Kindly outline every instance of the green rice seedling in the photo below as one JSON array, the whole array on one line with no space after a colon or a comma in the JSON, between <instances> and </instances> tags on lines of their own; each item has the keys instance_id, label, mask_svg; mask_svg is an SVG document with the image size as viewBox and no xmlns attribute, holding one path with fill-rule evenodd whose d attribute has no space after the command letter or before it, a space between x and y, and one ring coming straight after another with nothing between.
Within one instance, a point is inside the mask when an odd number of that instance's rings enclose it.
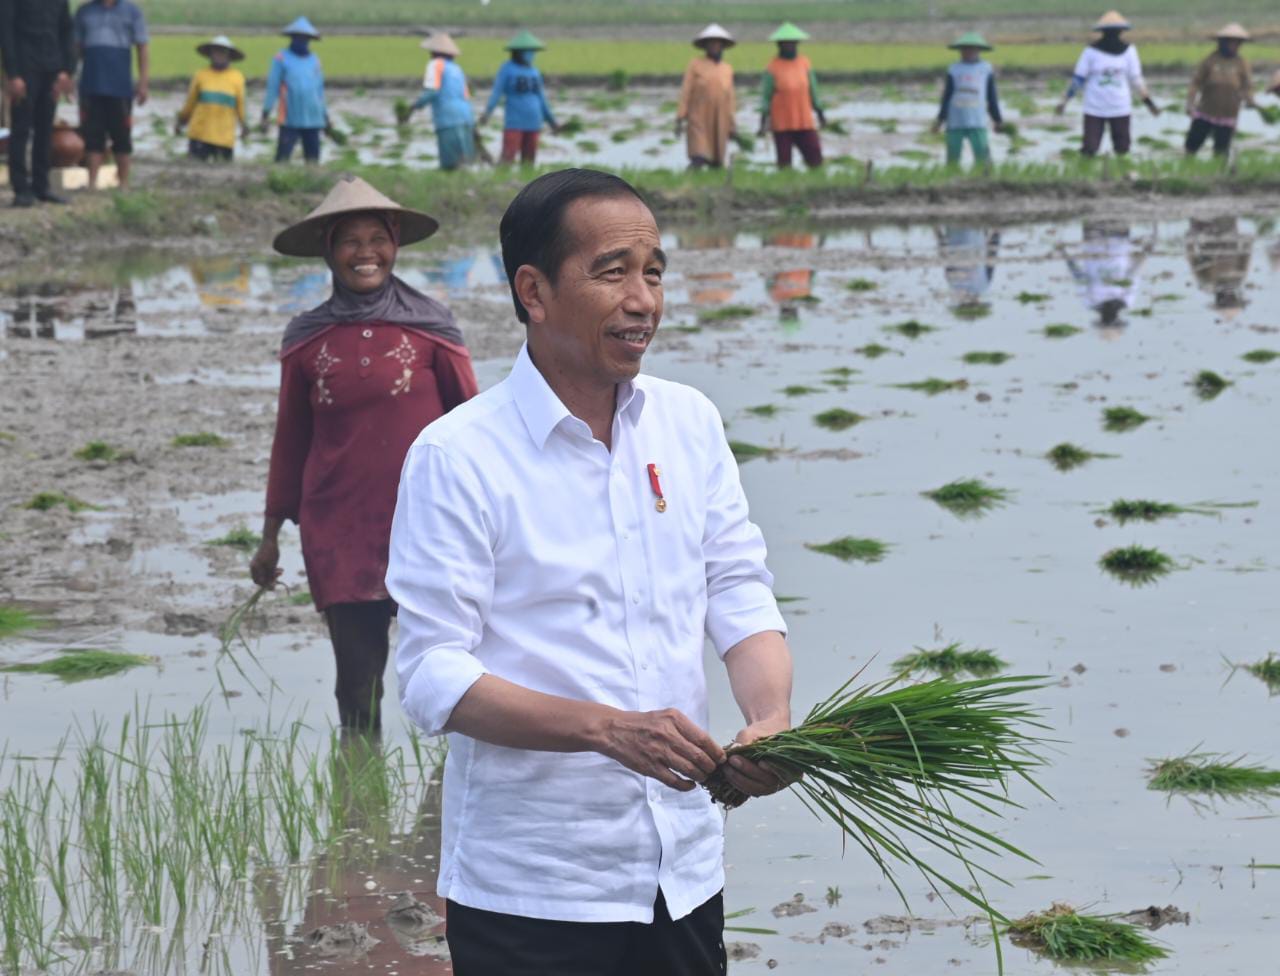
<instances>
[{"instance_id":1,"label":"green rice seedling","mask_svg":"<svg viewBox=\"0 0 1280 976\"><path fill-rule=\"evenodd\" d=\"M1141 426L1151 418L1130 407L1122 406L1105 408L1103 412L1103 428L1110 432L1126 432Z\"/></svg>"},{"instance_id":2,"label":"green rice seedling","mask_svg":"<svg viewBox=\"0 0 1280 976\"><path fill-rule=\"evenodd\" d=\"M915 320L910 320L886 327L886 331L890 331L898 334L910 339L917 339L927 333L937 331L934 327L923 324Z\"/></svg>"},{"instance_id":3,"label":"green rice seedling","mask_svg":"<svg viewBox=\"0 0 1280 976\"><path fill-rule=\"evenodd\" d=\"M922 392L930 396L936 395L944 392L967 389L968 385L967 380L961 379L950 381L943 380L935 377L931 377L926 380L900 384L893 384L893 388Z\"/></svg>"},{"instance_id":4,"label":"green rice seedling","mask_svg":"<svg viewBox=\"0 0 1280 976\"><path fill-rule=\"evenodd\" d=\"M878 287L876 282L866 278L857 277L846 283L847 290L854 292L866 292L874 290Z\"/></svg>"},{"instance_id":5,"label":"green rice seedling","mask_svg":"<svg viewBox=\"0 0 1280 976\"><path fill-rule=\"evenodd\" d=\"M814 415L813 420L819 426L831 431L842 431L863 422L867 418L860 414L836 407Z\"/></svg>"},{"instance_id":6,"label":"green rice seedling","mask_svg":"<svg viewBox=\"0 0 1280 976\"><path fill-rule=\"evenodd\" d=\"M1025 290L1018 293L1015 298L1020 304L1040 304L1049 300L1051 296L1046 293L1041 293L1026 291Z\"/></svg>"},{"instance_id":7,"label":"green rice seedling","mask_svg":"<svg viewBox=\"0 0 1280 976\"><path fill-rule=\"evenodd\" d=\"M43 662L24 662L0 666L0 672L15 673L30 673L54 676L67 683L110 676L136 667L154 664L154 660L148 656L84 648L65 648L58 651L58 657Z\"/></svg>"},{"instance_id":8,"label":"green rice seedling","mask_svg":"<svg viewBox=\"0 0 1280 976\"><path fill-rule=\"evenodd\" d=\"M847 383L850 378L860 372L858 369L846 366L840 366L824 370L823 373L841 382Z\"/></svg>"},{"instance_id":9,"label":"green rice seedling","mask_svg":"<svg viewBox=\"0 0 1280 976\"><path fill-rule=\"evenodd\" d=\"M581 117L575 114L561 124L559 134L568 137L576 136L585 131L586 125Z\"/></svg>"},{"instance_id":10,"label":"green rice seedling","mask_svg":"<svg viewBox=\"0 0 1280 976\"><path fill-rule=\"evenodd\" d=\"M872 563L881 561L888 552L889 546L884 542L871 538L861 538L846 536L821 544L806 543L805 547L812 551L833 556L843 561L858 561Z\"/></svg>"},{"instance_id":11,"label":"green rice seedling","mask_svg":"<svg viewBox=\"0 0 1280 976\"><path fill-rule=\"evenodd\" d=\"M783 388L780 392L789 397L794 397L808 395L823 391L817 388L801 384L793 384Z\"/></svg>"},{"instance_id":12,"label":"green rice seedling","mask_svg":"<svg viewBox=\"0 0 1280 976\"><path fill-rule=\"evenodd\" d=\"M1144 499L1118 499L1101 512L1110 516L1122 525L1132 521L1154 522L1160 519L1186 514L1213 515L1218 513L1217 509L1232 506L1207 503L1201 506L1183 506Z\"/></svg>"},{"instance_id":13,"label":"green rice seedling","mask_svg":"<svg viewBox=\"0 0 1280 976\"><path fill-rule=\"evenodd\" d=\"M743 153L748 154L754 152L756 145L756 138L750 133L743 130L738 130L732 137L737 146Z\"/></svg>"},{"instance_id":14,"label":"green rice seedling","mask_svg":"<svg viewBox=\"0 0 1280 976\"><path fill-rule=\"evenodd\" d=\"M291 593L288 597L289 604L293 606L305 606L310 605L313 601L312 595L309 590L302 590L295 593Z\"/></svg>"},{"instance_id":15,"label":"green rice seedling","mask_svg":"<svg viewBox=\"0 0 1280 976\"><path fill-rule=\"evenodd\" d=\"M1258 798L1280 796L1280 770L1269 769L1258 765L1245 764L1242 757L1231 759L1223 754L1192 752L1180 757L1152 761L1148 789L1170 792L1202 794L1214 797L1230 798L1251 797Z\"/></svg>"},{"instance_id":16,"label":"green rice seedling","mask_svg":"<svg viewBox=\"0 0 1280 976\"><path fill-rule=\"evenodd\" d=\"M699 310L697 318L698 322L703 325L707 325L722 322L742 319L755 315L758 310L753 306L742 304L732 304L710 309Z\"/></svg>"},{"instance_id":17,"label":"green rice seedling","mask_svg":"<svg viewBox=\"0 0 1280 976\"><path fill-rule=\"evenodd\" d=\"M1271 653L1264 660L1243 666L1248 672L1264 682L1273 693L1280 693L1280 656Z\"/></svg>"},{"instance_id":18,"label":"green rice seedling","mask_svg":"<svg viewBox=\"0 0 1280 976\"><path fill-rule=\"evenodd\" d=\"M966 301L952 307L951 312L957 318L968 321L984 318L990 315L993 309L990 303L978 301Z\"/></svg>"},{"instance_id":19,"label":"green rice seedling","mask_svg":"<svg viewBox=\"0 0 1280 976\"><path fill-rule=\"evenodd\" d=\"M592 154L598 153L601 147L598 142L591 140L580 140L574 144L577 149L585 153Z\"/></svg>"},{"instance_id":20,"label":"green rice seedling","mask_svg":"<svg viewBox=\"0 0 1280 976\"><path fill-rule=\"evenodd\" d=\"M740 464L761 457L772 458L777 450L742 441L730 440L729 445L734 457Z\"/></svg>"},{"instance_id":21,"label":"green rice seedling","mask_svg":"<svg viewBox=\"0 0 1280 976\"><path fill-rule=\"evenodd\" d=\"M1268 364L1280 357L1280 352L1268 349L1257 349L1244 354L1241 358L1248 362L1256 364Z\"/></svg>"},{"instance_id":22,"label":"green rice seedling","mask_svg":"<svg viewBox=\"0 0 1280 976\"><path fill-rule=\"evenodd\" d=\"M58 507L64 507L72 513L76 513L87 510L98 511L99 507L61 491L37 492L23 507L29 510L46 512Z\"/></svg>"},{"instance_id":23,"label":"green rice seedling","mask_svg":"<svg viewBox=\"0 0 1280 976\"><path fill-rule=\"evenodd\" d=\"M272 687L276 686L275 682L266 671L243 633L244 624L253 613L264 595L268 592L268 588L259 586L246 600L236 606L228 618L219 629L220 649L215 669L221 689L225 695L228 690L223 679L221 667L224 660L229 661L241 677L261 696L261 692L241 664L235 652L237 646L247 653L251 661L268 679Z\"/></svg>"},{"instance_id":24,"label":"green rice seedling","mask_svg":"<svg viewBox=\"0 0 1280 976\"><path fill-rule=\"evenodd\" d=\"M612 132L610 136L611 141L619 144L627 142L632 139L634 134L631 129L625 129Z\"/></svg>"},{"instance_id":25,"label":"green rice seedling","mask_svg":"<svg viewBox=\"0 0 1280 976\"><path fill-rule=\"evenodd\" d=\"M1012 354L998 351L972 351L964 355L962 359L966 364L977 365L1000 365L1012 358Z\"/></svg>"},{"instance_id":26,"label":"green rice seedling","mask_svg":"<svg viewBox=\"0 0 1280 976\"><path fill-rule=\"evenodd\" d=\"M855 352L870 359L875 359L887 354L896 351L889 347L876 343L872 343L856 348Z\"/></svg>"},{"instance_id":27,"label":"green rice seedling","mask_svg":"<svg viewBox=\"0 0 1280 976\"><path fill-rule=\"evenodd\" d=\"M90 441L83 447L75 452L74 456L78 459L86 461L112 461L120 458L120 452L108 443L101 441Z\"/></svg>"},{"instance_id":28,"label":"green rice seedling","mask_svg":"<svg viewBox=\"0 0 1280 976\"><path fill-rule=\"evenodd\" d=\"M1045 326L1043 332L1046 337L1054 339L1068 338L1081 332L1080 328L1064 323L1058 323Z\"/></svg>"},{"instance_id":29,"label":"green rice seedling","mask_svg":"<svg viewBox=\"0 0 1280 976\"><path fill-rule=\"evenodd\" d=\"M1110 550L1100 557L1099 564L1104 571L1134 587L1150 584L1172 571L1175 566L1173 559L1166 554L1156 549L1137 545L1131 545Z\"/></svg>"},{"instance_id":30,"label":"green rice seedling","mask_svg":"<svg viewBox=\"0 0 1280 976\"><path fill-rule=\"evenodd\" d=\"M837 119L829 119L826 126L826 130L829 134L838 135L848 135L849 131L843 120Z\"/></svg>"},{"instance_id":31,"label":"green rice seedling","mask_svg":"<svg viewBox=\"0 0 1280 976\"><path fill-rule=\"evenodd\" d=\"M1139 965L1167 957L1168 952L1133 925L1110 917L1079 913L1070 906L1055 903L1049 911L1029 914L1009 924L1007 930L1013 943L1038 951L1055 960L1086 963L1110 962Z\"/></svg>"},{"instance_id":32,"label":"green rice seedling","mask_svg":"<svg viewBox=\"0 0 1280 976\"><path fill-rule=\"evenodd\" d=\"M174 447L188 448L193 447L213 447L222 448L228 446L230 442L226 438L211 432L199 432L190 434L181 434L174 437L172 443Z\"/></svg>"},{"instance_id":33,"label":"green rice seedling","mask_svg":"<svg viewBox=\"0 0 1280 976\"><path fill-rule=\"evenodd\" d=\"M1216 397L1232 383L1211 370L1202 370L1196 374L1191 383L1197 395L1203 400L1210 400Z\"/></svg>"},{"instance_id":34,"label":"green rice seedling","mask_svg":"<svg viewBox=\"0 0 1280 976\"><path fill-rule=\"evenodd\" d=\"M242 525L232 529L222 536L208 541L205 545L234 548L246 552L256 550L262 541L261 536L255 533L246 526Z\"/></svg>"},{"instance_id":35,"label":"green rice seedling","mask_svg":"<svg viewBox=\"0 0 1280 976\"><path fill-rule=\"evenodd\" d=\"M991 650L977 648L965 649L957 641L942 648L933 650L916 647L914 653L903 656L893 663L893 668L900 672L911 672L930 671L951 679L959 673L966 673L976 678L990 677L1009 666Z\"/></svg>"},{"instance_id":36,"label":"green rice seedling","mask_svg":"<svg viewBox=\"0 0 1280 976\"><path fill-rule=\"evenodd\" d=\"M42 626L44 622L42 618L23 608L7 604L0 604L0 639L11 637Z\"/></svg>"},{"instance_id":37,"label":"green rice seedling","mask_svg":"<svg viewBox=\"0 0 1280 976\"><path fill-rule=\"evenodd\" d=\"M1082 466L1092 460L1102 458L1113 458L1117 455L1091 452L1069 442L1064 442L1052 447L1045 457L1059 470L1064 472Z\"/></svg>"},{"instance_id":38,"label":"green rice seedling","mask_svg":"<svg viewBox=\"0 0 1280 976\"><path fill-rule=\"evenodd\" d=\"M988 485L979 479L964 479L948 483L937 489L921 493L960 518L980 517L995 508L1007 504L1012 494L1009 490Z\"/></svg>"},{"instance_id":39,"label":"green rice seedling","mask_svg":"<svg viewBox=\"0 0 1280 976\"><path fill-rule=\"evenodd\" d=\"M755 416L766 418L771 418L777 415L781 408L774 404L762 404L746 408L746 412Z\"/></svg>"},{"instance_id":40,"label":"green rice seedling","mask_svg":"<svg viewBox=\"0 0 1280 976\"><path fill-rule=\"evenodd\" d=\"M1266 105L1260 105L1257 110L1259 115L1266 123L1271 125L1280 124L1280 106Z\"/></svg>"}]
</instances>

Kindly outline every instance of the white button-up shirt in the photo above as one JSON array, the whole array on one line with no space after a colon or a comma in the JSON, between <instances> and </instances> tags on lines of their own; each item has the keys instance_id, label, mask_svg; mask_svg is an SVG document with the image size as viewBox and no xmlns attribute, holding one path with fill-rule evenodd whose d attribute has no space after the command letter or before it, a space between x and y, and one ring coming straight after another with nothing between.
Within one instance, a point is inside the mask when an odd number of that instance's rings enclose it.
<instances>
[{"instance_id":1,"label":"white button-up shirt","mask_svg":"<svg viewBox=\"0 0 1280 976\"><path fill-rule=\"evenodd\" d=\"M387 588L399 605L398 673L404 710L427 733L440 734L456 704L475 681L490 673L539 692L639 711L676 708L705 729L709 715L701 652L707 635L721 656L751 634L786 630L775 601L761 533L749 520L747 504L718 413L706 397L689 387L645 376L619 386L610 452L554 394L524 349L506 380L436 421L420 434L406 457L392 530ZM659 885L674 919L687 914L723 888L723 821L704 789L681 793L597 753L554 753L507 748L451 733L445 778L439 894L474 908L545 919L651 923ZM649 477L648 465L657 464L664 511Z\"/></svg>"}]
</instances>

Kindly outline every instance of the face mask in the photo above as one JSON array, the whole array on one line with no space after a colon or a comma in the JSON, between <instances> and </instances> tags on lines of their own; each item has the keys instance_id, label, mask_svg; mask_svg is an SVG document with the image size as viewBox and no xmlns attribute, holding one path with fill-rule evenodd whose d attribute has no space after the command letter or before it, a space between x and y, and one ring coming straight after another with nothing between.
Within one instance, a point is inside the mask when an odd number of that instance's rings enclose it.
<instances>
[{"instance_id":1,"label":"face mask","mask_svg":"<svg viewBox=\"0 0 1280 976\"><path fill-rule=\"evenodd\" d=\"M1225 56L1230 57L1233 53L1230 49L1230 41L1222 39L1219 39L1218 48L1219 53Z\"/></svg>"},{"instance_id":2,"label":"face mask","mask_svg":"<svg viewBox=\"0 0 1280 976\"><path fill-rule=\"evenodd\" d=\"M520 51L517 56L520 63L527 66L532 66L533 64L536 52L532 51Z\"/></svg>"},{"instance_id":3,"label":"face mask","mask_svg":"<svg viewBox=\"0 0 1280 976\"><path fill-rule=\"evenodd\" d=\"M309 52L310 38L303 36L295 36L291 39L290 48L292 52L300 56L306 56Z\"/></svg>"},{"instance_id":4,"label":"face mask","mask_svg":"<svg viewBox=\"0 0 1280 976\"><path fill-rule=\"evenodd\" d=\"M795 60L798 56L798 50L792 50L788 51L779 51L779 57L786 60Z\"/></svg>"}]
</instances>

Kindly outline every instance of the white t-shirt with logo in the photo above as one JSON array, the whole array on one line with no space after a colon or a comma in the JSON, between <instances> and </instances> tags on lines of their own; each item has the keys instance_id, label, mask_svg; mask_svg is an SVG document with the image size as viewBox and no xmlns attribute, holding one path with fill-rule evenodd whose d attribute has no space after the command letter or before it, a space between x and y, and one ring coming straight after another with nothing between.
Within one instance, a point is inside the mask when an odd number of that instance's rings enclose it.
<instances>
[{"instance_id":1,"label":"white t-shirt with logo","mask_svg":"<svg viewBox=\"0 0 1280 976\"><path fill-rule=\"evenodd\" d=\"M1083 80L1083 102L1085 114L1103 118L1129 116L1132 110L1132 90L1144 87L1140 62L1136 47L1130 44L1121 54L1111 54L1092 47L1086 47L1077 62L1073 74Z\"/></svg>"}]
</instances>

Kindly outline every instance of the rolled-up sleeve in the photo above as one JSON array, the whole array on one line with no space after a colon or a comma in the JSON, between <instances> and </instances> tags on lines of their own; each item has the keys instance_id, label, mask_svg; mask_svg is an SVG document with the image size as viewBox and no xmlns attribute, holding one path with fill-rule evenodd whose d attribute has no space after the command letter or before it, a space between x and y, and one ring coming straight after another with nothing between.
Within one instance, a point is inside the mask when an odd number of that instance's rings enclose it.
<instances>
[{"instance_id":1,"label":"rolled-up sleeve","mask_svg":"<svg viewBox=\"0 0 1280 976\"><path fill-rule=\"evenodd\" d=\"M721 659L739 642L758 633L776 631L785 635L787 630L772 590L773 577L766 567L766 548L761 531L749 518L748 503L742 487L736 462L729 447L719 418L712 408L712 429L709 435L713 459L708 480L707 514L702 547L706 569L707 597L706 631Z\"/></svg>"},{"instance_id":2,"label":"rolled-up sleeve","mask_svg":"<svg viewBox=\"0 0 1280 976\"><path fill-rule=\"evenodd\" d=\"M391 532L386 587L398 606L398 644L395 661L403 710L427 735L441 735L457 702L487 670L473 653L480 641L492 601L494 580L493 525L486 512L485 496L476 479L440 446L421 442L411 447L403 467Z\"/></svg>"}]
</instances>

